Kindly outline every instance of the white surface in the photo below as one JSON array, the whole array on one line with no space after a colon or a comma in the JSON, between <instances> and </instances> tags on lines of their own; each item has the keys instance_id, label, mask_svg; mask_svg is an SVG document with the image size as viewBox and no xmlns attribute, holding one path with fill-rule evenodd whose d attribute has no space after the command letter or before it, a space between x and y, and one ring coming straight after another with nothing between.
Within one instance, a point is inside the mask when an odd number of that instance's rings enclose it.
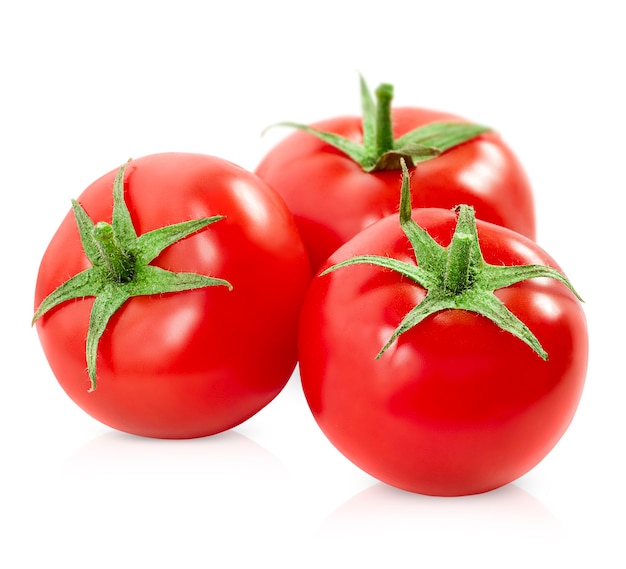
<instances>
[{"instance_id":1,"label":"white surface","mask_svg":"<svg viewBox=\"0 0 626 569\"><path fill-rule=\"evenodd\" d=\"M624 305L619 302L621 286L608 262L623 262L625 90L621 79L625 46L618 2L432 2L319 2L308 4L271 1L242 3L166 2L23 2L4 3L0 9L0 162L2 186L2 340L0 510L0 566L10 568L57 565L65 567L246 567L272 563L272 567L563 567L576 560L583 567L626 567L624 547L625 469L623 465L625 425ZM65 396L49 370L30 321L36 271L45 246L74 198L93 180L132 157L169 150L211 153L253 169L267 149L285 134L276 130L261 138L263 127L281 120L309 121L359 111L357 70L374 86L387 81L396 85L396 103L444 109L496 127L523 161L535 186L540 244L556 258L585 299L591 342L591 358L585 393L572 426L551 454L530 473L504 489L471 498L439 499L407 494L379 484L338 455L315 426L294 377L284 392L262 412L231 432L211 438L180 442L146 440L116 433L90 419Z\"/></svg>"}]
</instances>

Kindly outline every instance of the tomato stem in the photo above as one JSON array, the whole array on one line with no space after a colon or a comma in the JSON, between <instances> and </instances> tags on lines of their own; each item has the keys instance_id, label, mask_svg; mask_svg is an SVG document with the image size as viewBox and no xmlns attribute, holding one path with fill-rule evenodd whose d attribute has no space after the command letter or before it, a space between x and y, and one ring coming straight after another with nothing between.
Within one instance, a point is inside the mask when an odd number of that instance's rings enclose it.
<instances>
[{"instance_id":1,"label":"tomato stem","mask_svg":"<svg viewBox=\"0 0 626 569\"><path fill-rule=\"evenodd\" d=\"M458 219L456 229L447 251L446 266L444 278L444 286L447 291L454 295L458 295L465 290L471 285L471 271L473 262L472 253L473 245L475 242L475 237L471 230L475 223L474 209L464 207L462 208L457 208L458 214Z\"/></svg>"},{"instance_id":2,"label":"tomato stem","mask_svg":"<svg viewBox=\"0 0 626 569\"><path fill-rule=\"evenodd\" d=\"M102 258L103 263L112 279L120 283L125 283L131 281L135 274L135 260L133 255L122 249L117 240L112 226L105 222L97 222L92 229L92 234Z\"/></svg>"},{"instance_id":3,"label":"tomato stem","mask_svg":"<svg viewBox=\"0 0 626 569\"><path fill-rule=\"evenodd\" d=\"M385 153L393 149L394 143L391 114L391 105L393 97L393 86L390 84L383 83L375 91L377 101L376 110L376 156L379 157Z\"/></svg>"}]
</instances>

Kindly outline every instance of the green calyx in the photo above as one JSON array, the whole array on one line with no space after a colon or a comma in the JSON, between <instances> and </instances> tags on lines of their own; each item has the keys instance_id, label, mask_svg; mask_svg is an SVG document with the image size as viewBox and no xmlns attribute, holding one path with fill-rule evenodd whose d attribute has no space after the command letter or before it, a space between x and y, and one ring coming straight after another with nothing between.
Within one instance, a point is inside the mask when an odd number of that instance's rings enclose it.
<instances>
[{"instance_id":1,"label":"green calyx","mask_svg":"<svg viewBox=\"0 0 626 569\"><path fill-rule=\"evenodd\" d=\"M193 273L173 272L149 264L167 247L225 217L217 216L188 221L167 226L137 236L130 214L124 199L124 173L127 163L117 173L113 187L113 204L112 224L101 222L94 223L79 203L73 199L72 207L84 251L92 266L67 280L44 299L33 316L33 323L53 308L69 300L87 297L96 297L90 316L86 344L86 360L92 391L96 389L97 368L96 363L99 341L110 319L127 300L135 296L164 294L212 286L225 286L232 290L231 284L224 280Z\"/></svg>"},{"instance_id":2,"label":"green calyx","mask_svg":"<svg viewBox=\"0 0 626 569\"><path fill-rule=\"evenodd\" d=\"M412 280L427 290L426 297L405 316L376 357L380 358L399 336L417 325L428 316L444 310L461 309L479 314L489 319L502 329L512 334L530 346L542 359L547 360L548 355L530 329L521 321L495 296L494 291L530 278L545 277L556 279L564 284L581 300L579 296L565 276L553 268L541 265L501 266L491 265L485 262L479 244L474 211L471 206L461 205L454 209L458 215L457 224L450 244L446 247L441 246L422 228L411 219L411 199L408 168L402 161L403 177L400 210L400 225L411 244L418 266L391 258L371 255L360 255L334 265L322 272L320 276L344 267L359 264L370 264L392 270Z\"/></svg>"},{"instance_id":3,"label":"green calyx","mask_svg":"<svg viewBox=\"0 0 626 569\"><path fill-rule=\"evenodd\" d=\"M284 122L275 126L286 126L298 129L313 135L343 152L367 172L373 172L387 170L401 170L401 159L410 167L427 160L435 158L446 151L491 130L487 127L470 123L434 122L415 129L394 140L392 127L391 104L393 97L393 86L389 84L381 84L375 91L376 98L375 102L363 78L360 78L362 114L363 144L358 143L337 134L323 131L300 123Z\"/></svg>"}]
</instances>

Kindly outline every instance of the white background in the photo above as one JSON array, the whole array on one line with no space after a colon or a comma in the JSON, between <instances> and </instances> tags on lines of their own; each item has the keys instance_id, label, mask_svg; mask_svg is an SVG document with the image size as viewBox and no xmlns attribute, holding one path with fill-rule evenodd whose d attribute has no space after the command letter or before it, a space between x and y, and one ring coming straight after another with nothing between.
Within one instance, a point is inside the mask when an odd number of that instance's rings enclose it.
<instances>
[{"instance_id":1,"label":"white background","mask_svg":"<svg viewBox=\"0 0 626 569\"><path fill-rule=\"evenodd\" d=\"M3 3L0 12L0 155L2 276L0 418L0 567L14 568L56 565L66 567L246 567L269 564L275 567L563 567L575 561L586 567L625 567L625 397L623 285L618 272L624 262L625 146L624 34L619 3L611 1L471 2L278 2L107 1L102 3L27 0ZM558 261L585 299L590 335L590 363L584 395L573 424L552 453L532 471L509 486L481 496L445 500L413 495L381 485L340 456L314 425L295 376L278 398L250 421L223 435L191 441L155 441L116 433L89 418L67 398L52 375L30 323L34 282L42 253L73 199L95 179L131 158L167 150L212 153L253 170L265 152L286 133L275 130L261 138L264 127L284 119L304 122L359 112L358 71L374 86L383 81L395 84L395 103L447 110L497 128L525 164L535 189L540 244Z\"/></svg>"}]
</instances>

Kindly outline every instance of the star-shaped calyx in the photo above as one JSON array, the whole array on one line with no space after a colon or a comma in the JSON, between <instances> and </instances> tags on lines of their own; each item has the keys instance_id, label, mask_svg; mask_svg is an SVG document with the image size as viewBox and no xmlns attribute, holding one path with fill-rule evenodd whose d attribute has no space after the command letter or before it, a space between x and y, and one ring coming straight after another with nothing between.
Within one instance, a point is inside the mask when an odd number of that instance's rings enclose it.
<instances>
[{"instance_id":1,"label":"star-shaped calyx","mask_svg":"<svg viewBox=\"0 0 626 569\"><path fill-rule=\"evenodd\" d=\"M393 86L385 83L379 85L375 92L376 102L372 96L363 77L360 77L363 142L359 143L337 134L320 130L304 124L291 122L283 122L273 126L286 126L309 133L346 154L350 158L361 166L364 171L371 172L401 169L400 159L410 166L435 158L446 151L491 130L485 126L464 122L435 122L424 125L408 132L398 138L394 138L392 126L391 105L393 97Z\"/></svg>"},{"instance_id":2,"label":"star-shaped calyx","mask_svg":"<svg viewBox=\"0 0 626 569\"><path fill-rule=\"evenodd\" d=\"M532 331L510 311L495 295L494 291L530 278L549 277L562 282L580 298L566 277L553 268L542 265L498 266L485 263L478 239L474 209L466 204L455 208L458 216L455 231L449 245L445 248L439 244L411 218L411 198L407 165L402 161L403 176L400 209L400 226L412 245L417 265L410 264L393 258L371 255L360 255L336 264L323 271L320 276L335 270L357 264L370 264L393 270L417 283L427 290L426 297L405 316L376 357L380 358L399 336L417 325L428 316L447 309L462 309L479 314L489 319L502 329L514 335L527 344L545 361L549 357Z\"/></svg>"},{"instance_id":3,"label":"star-shaped calyx","mask_svg":"<svg viewBox=\"0 0 626 569\"><path fill-rule=\"evenodd\" d=\"M90 317L86 342L86 360L92 391L96 389L97 368L96 363L99 342L110 319L125 302L134 296L163 294L219 285L232 289L231 284L225 280L194 273L169 271L149 264L167 247L225 217L216 216L187 221L163 227L138 236L124 198L124 174L127 163L118 170L113 186L113 204L112 223L101 222L94 223L83 208L76 200L72 200L72 208L78 228L82 247L92 266L72 277L57 288L42 301L32 318L33 323L53 308L69 300L87 297L95 297Z\"/></svg>"}]
</instances>

